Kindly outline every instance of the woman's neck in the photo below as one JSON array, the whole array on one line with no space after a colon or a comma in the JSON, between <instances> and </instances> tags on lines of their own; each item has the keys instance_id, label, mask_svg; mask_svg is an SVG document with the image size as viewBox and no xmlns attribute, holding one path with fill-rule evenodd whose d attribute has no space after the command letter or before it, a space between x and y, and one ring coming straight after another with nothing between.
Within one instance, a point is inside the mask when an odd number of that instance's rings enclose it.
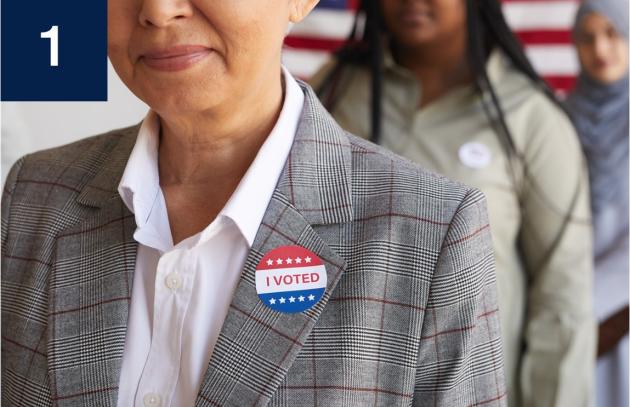
<instances>
[{"instance_id":1,"label":"woman's neck","mask_svg":"<svg viewBox=\"0 0 630 407\"><path fill-rule=\"evenodd\" d=\"M173 242L177 243L199 232L212 222L230 198L253 161L262 145L274 127L282 109L283 97L281 79L279 75L276 82L270 80L245 95L231 97L235 102L192 117L179 114L174 118L162 117L158 167L161 187L166 203Z\"/></svg>"},{"instance_id":2,"label":"woman's neck","mask_svg":"<svg viewBox=\"0 0 630 407\"><path fill-rule=\"evenodd\" d=\"M467 56L467 48L466 33L464 32L450 37L448 41L438 41L408 48L398 44L392 46L394 57L397 63L411 71L422 86L422 95L418 108L422 108L438 99L454 88L471 83L473 79Z\"/></svg>"},{"instance_id":3,"label":"woman's neck","mask_svg":"<svg viewBox=\"0 0 630 407\"><path fill-rule=\"evenodd\" d=\"M232 183L237 183L248 168L274 126L282 109L283 95L281 79L278 77L277 83L269 83L243 97L235 98L235 104L227 104L199 114L189 116L161 117L161 129L159 155L160 185L217 183L218 180L233 179Z\"/></svg>"}]
</instances>

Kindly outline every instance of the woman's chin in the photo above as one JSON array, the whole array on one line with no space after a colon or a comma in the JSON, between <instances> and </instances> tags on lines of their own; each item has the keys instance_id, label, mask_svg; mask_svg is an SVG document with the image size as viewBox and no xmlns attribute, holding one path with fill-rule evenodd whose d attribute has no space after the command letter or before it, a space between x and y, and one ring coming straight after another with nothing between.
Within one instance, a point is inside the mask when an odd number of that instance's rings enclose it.
<instances>
[{"instance_id":1,"label":"woman's chin","mask_svg":"<svg viewBox=\"0 0 630 407\"><path fill-rule=\"evenodd\" d=\"M591 76L598 82L604 85L608 85L616 82L623 78L627 71L627 69L623 69L623 67L607 67L609 68L595 69L591 70Z\"/></svg>"},{"instance_id":2,"label":"woman's chin","mask_svg":"<svg viewBox=\"0 0 630 407\"><path fill-rule=\"evenodd\" d=\"M397 42L405 47L412 48L427 46L435 43L440 39L433 29L416 29L414 30L410 29L408 30L399 30L402 31L397 37Z\"/></svg>"},{"instance_id":3,"label":"woman's chin","mask_svg":"<svg viewBox=\"0 0 630 407\"><path fill-rule=\"evenodd\" d=\"M146 87L133 93L153 110L159 113L163 116L167 115L173 117L179 114L189 114L193 112L199 112L208 110L215 106L220 105L224 94L220 89L208 89L199 84L173 86L163 83L158 88L150 87Z\"/></svg>"},{"instance_id":4,"label":"woman's chin","mask_svg":"<svg viewBox=\"0 0 630 407\"><path fill-rule=\"evenodd\" d=\"M206 110L211 106L220 104L221 100L226 100L228 92L223 85L227 82L211 72L190 72L186 74L182 71L171 76L167 75L160 79L150 75L136 82L132 90L136 95L153 109L157 111L176 111L189 112L195 110L199 111Z\"/></svg>"}]
</instances>

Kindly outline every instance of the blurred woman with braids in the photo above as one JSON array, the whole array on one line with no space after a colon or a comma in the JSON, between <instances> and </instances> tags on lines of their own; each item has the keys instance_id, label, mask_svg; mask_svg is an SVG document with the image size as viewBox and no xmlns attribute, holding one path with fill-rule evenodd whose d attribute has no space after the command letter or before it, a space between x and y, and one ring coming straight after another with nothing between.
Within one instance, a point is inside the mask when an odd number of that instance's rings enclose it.
<instances>
[{"instance_id":1,"label":"blurred woman with braids","mask_svg":"<svg viewBox=\"0 0 630 407\"><path fill-rule=\"evenodd\" d=\"M628 0L586 0L578 10L573 35L582 69L575 89L569 97L567 105L575 124L588 161L594 232L595 277L594 292L595 314L599 322L598 358L596 380L596 406L615 407L628 406L628 345L629 221L629 206L628 173L629 169L628 18Z\"/></svg>"},{"instance_id":2,"label":"blurred woman with braids","mask_svg":"<svg viewBox=\"0 0 630 407\"><path fill-rule=\"evenodd\" d=\"M592 311L592 250L588 179L580 145L568 117L531 66L517 40L506 24L498 0L364 0L349 41L311 81L338 122L348 130L380 144L439 173L480 188L487 195L497 266L500 311L510 406L587 406L591 398L595 347L595 326Z\"/></svg>"}]
</instances>

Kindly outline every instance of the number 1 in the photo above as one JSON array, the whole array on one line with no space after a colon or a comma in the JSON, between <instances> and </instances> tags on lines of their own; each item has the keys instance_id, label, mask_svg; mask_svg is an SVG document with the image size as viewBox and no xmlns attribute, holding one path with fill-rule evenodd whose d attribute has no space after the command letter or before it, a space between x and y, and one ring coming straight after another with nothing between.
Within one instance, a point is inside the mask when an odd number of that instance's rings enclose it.
<instances>
[{"instance_id":1,"label":"number 1","mask_svg":"<svg viewBox=\"0 0 630 407\"><path fill-rule=\"evenodd\" d=\"M40 38L49 38L51 43L50 54L50 66L58 66L58 26L54 25L51 29L46 32L40 33Z\"/></svg>"}]
</instances>

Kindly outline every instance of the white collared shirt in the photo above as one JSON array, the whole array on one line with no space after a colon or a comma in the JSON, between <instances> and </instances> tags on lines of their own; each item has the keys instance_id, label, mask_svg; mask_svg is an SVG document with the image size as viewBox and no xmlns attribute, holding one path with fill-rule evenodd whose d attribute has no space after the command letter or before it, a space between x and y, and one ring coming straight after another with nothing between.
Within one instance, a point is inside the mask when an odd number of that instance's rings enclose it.
<instances>
[{"instance_id":1,"label":"white collared shirt","mask_svg":"<svg viewBox=\"0 0 630 407\"><path fill-rule=\"evenodd\" d=\"M193 406L204 377L211 355L227 313L245 261L290 151L304 103L303 91L284 67L285 96L283 106L277 122L234 192L215 220L202 231L173 246L164 196L160 188L158 168L159 118L152 110L144 120L118 189L125 204L134 214L137 227L133 238L139 243L119 387L118 406Z\"/></svg>"}]
</instances>

